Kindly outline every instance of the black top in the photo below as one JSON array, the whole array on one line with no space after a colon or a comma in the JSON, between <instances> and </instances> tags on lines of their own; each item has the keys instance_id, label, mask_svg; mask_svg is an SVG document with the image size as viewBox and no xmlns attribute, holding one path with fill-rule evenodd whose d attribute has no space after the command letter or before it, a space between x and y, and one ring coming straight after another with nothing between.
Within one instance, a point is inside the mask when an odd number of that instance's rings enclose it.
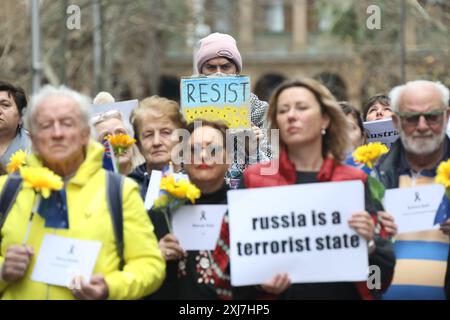
<instances>
[{"instance_id":1,"label":"black top","mask_svg":"<svg viewBox=\"0 0 450 320\"><path fill-rule=\"evenodd\" d=\"M298 171L296 172L297 176L297 179L296 184L300 184L313 183L317 182L317 176L318 172L310 172Z\"/></svg>"},{"instance_id":2,"label":"black top","mask_svg":"<svg viewBox=\"0 0 450 320\"><path fill-rule=\"evenodd\" d=\"M211 282L212 278L211 270L209 272L211 252L205 251L188 251L188 255L186 259L167 262L166 278L160 289L148 298L153 299L213 299L219 299ZM227 204L227 195L228 187L224 184L220 190L210 194L202 194L200 198L196 201L196 204ZM155 210L150 210L150 217L153 223L158 240L170 232L163 212Z\"/></svg>"},{"instance_id":3,"label":"black top","mask_svg":"<svg viewBox=\"0 0 450 320\"><path fill-rule=\"evenodd\" d=\"M128 176L137 182L139 186L140 190L141 197L145 200L146 195L149 182L150 181L151 173L147 172L147 167L145 162L134 169Z\"/></svg>"}]
</instances>

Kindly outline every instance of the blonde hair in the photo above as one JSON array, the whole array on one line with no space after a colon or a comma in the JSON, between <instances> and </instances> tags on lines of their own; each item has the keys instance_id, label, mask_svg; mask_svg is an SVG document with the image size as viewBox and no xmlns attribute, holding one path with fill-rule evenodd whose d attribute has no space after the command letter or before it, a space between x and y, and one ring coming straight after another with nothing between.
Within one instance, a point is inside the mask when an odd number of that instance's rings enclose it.
<instances>
[{"instance_id":1,"label":"blonde hair","mask_svg":"<svg viewBox=\"0 0 450 320\"><path fill-rule=\"evenodd\" d=\"M186 128L186 122L181 114L179 104L175 101L155 95L144 99L140 102L138 107L133 110L130 116L130 121L133 127L133 128L137 142L140 143L139 137L143 122L145 117L149 115L155 116L157 118L167 117L171 121L174 123L177 128Z\"/></svg>"},{"instance_id":2,"label":"blonde hair","mask_svg":"<svg viewBox=\"0 0 450 320\"><path fill-rule=\"evenodd\" d=\"M268 112L267 116L270 124L270 129L279 129L276 120L279 96L284 90L295 87L301 87L307 89L314 95L320 106L321 114L329 117L330 122L322 141L322 154L324 158L331 156L338 162L344 161L346 151L350 143L348 132L348 124L344 113L336 100L329 90L323 85L317 81L309 78L300 78L302 79L288 80L281 84L274 92L270 100ZM281 140L280 144L285 145Z\"/></svg>"}]
</instances>

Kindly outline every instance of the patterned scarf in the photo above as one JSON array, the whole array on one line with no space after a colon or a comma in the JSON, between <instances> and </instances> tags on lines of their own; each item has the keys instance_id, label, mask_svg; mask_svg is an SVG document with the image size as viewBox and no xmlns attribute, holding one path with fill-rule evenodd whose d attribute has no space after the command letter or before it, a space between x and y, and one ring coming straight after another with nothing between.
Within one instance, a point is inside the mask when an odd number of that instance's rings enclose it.
<instances>
[{"instance_id":1,"label":"patterned scarf","mask_svg":"<svg viewBox=\"0 0 450 320\"><path fill-rule=\"evenodd\" d=\"M215 249L212 254L212 267L214 282L214 286L218 295L219 299L224 300L231 300L232 296L231 285L229 273L229 234L228 215L227 211L222 222L219 238L218 242Z\"/></svg>"}]
</instances>

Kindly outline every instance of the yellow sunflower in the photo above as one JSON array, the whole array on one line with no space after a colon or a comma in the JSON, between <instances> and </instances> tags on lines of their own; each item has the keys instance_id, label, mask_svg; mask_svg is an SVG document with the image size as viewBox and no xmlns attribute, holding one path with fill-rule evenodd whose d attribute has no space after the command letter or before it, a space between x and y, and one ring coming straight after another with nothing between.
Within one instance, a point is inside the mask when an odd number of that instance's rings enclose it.
<instances>
[{"instance_id":1,"label":"yellow sunflower","mask_svg":"<svg viewBox=\"0 0 450 320\"><path fill-rule=\"evenodd\" d=\"M43 167L23 167L20 169L20 173L23 179L25 187L29 187L33 188L36 192L41 193L43 198L48 198L52 190L58 190L62 189L64 184L61 177L57 175L52 171L47 168Z\"/></svg>"},{"instance_id":2,"label":"yellow sunflower","mask_svg":"<svg viewBox=\"0 0 450 320\"><path fill-rule=\"evenodd\" d=\"M108 135L106 138L110 143L112 147L114 150L115 154L121 154L127 149L131 146L136 143L136 140L130 137L129 135L120 133L122 134L112 135Z\"/></svg>"},{"instance_id":3,"label":"yellow sunflower","mask_svg":"<svg viewBox=\"0 0 450 320\"><path fill-rule=\"evenodd\" d=\"M438 167L437 170L436 178L435 179L436 183L439 183L444 185L446 189L450 189L450 158L449 160L441 162Z\"/></svg>"},{"instance_id":4,"label":"yellow sunflower","mask_svg":"<svg viewBox=\"0 0 450 320\"><path fill-rule=\"evenodd\" d=\"M386 145L380 142L373 142L375 143L370 143L366 145L363 145L357 148L353 153L353 157L355 162L360 163L365 165L369 168L372 169L375 163L382 155L386 154L389 150Z\"/></svg>"},{"instance_id":5,"label":"yellow sunflower","mask_svg":"<svg viewBox=\"0 0 450 320\"><path fill-rule=\"evenodd\" d=\"M180 199L190 199L191 203L195 203L195 200L199 198L201 194L200 190L196 186L186 179L179 179L177 182L172 174L161 178L160 189L166 191L171 196Z\"/></svg>"},{"instance_id":6,"label":"yellow sunflower","mask_svg":"<svg viewBox=\"0 0 450 320\"><path fill-rule=\"evenodd\" d=\"M195 203L195 200L201 197L201 192L195 185L190 183L186 193L186 197L192 202L190 203Z\"/></svg>"},{"instance_id":7,"label":"yellow sunflower","mask_svg":"<svg viewBox=\"0 0 450 320\"><path fill-rule=\"evenodd\" d=\"M21 149L20 149L14 153L10 158L10 160L7 166L7 172L10 174L20 170L20 168L26 164L27 156L27 154Z\"/></svg>"}]
</instances>

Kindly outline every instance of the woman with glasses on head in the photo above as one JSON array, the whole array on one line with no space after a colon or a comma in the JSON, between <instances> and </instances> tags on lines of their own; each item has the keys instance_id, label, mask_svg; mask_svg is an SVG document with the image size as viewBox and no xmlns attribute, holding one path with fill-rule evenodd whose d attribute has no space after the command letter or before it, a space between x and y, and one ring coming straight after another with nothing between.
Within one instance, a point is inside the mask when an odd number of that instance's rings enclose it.
<instances>
[{"instance_id":1,"label":"woman with glasses on head","mask_svg":"<svg viewBox=\"0 0 450 320\"><path fill-rule=\"evenodd\" d=\"M263 175L261 168L271 168L272 163L253 165L244 172L243 185L247 188L267 187L310 183L352 180L359 180L365 183L365 197L366 211L354 212L348 224L368 243L369 265L378 265L381 270L382 289L389 285L395 263L392 245L387 239L383 239L375 230L376 214L381 208L373 201L367 185L367 175L360 170L341 164L349 145L348 124L344 114L329 90L311 78L285 82L275 90L271 98L268 115L272 129L280 129L280 155L278 160L279 170L275 175ZM291 285L289 276L274 269L274 276L259 287L244 287L240 289L239 298L253 298L264 293L283 299L371 299L379 297L381 290L369 290L366 282L318 283L299 283Z\"/></svg>"},{"instance_id":2,"label":"woman with glasses on head","mask_svg":"<svg viewBox=\"0 0 450 320\"><path fill-rule=\"evenodd\" d=\"M223 282L230 283L228 274L222 274L219 278L215 277L215 271L219 268L213 257L213 251L185 251L180 245L176 237L172 234L163 213L158 210L152 210L150 214L152 220L162 253L167 262L166 279L159 291L150 298L157 299L218 299L231 296L231 290L224 291L219 285ZM214 122L203 120L197 120L187 125L187 130L190 134L189 140L184 142L187 152L184 159L184 167L189 178L201 191L201 197L196 201L195 205L227 204L227 192L229 188L225 183L224 176L229 167L226 146L226 134L227 126L219 122Z\"/></svg>"},{"instance_id":3,"label":"woman with glasses on head","mask_svg":"<svg viewBox=\"0 0 450 320\"><path fill-rule=\"evenodd\" d=\"M114 135L123 134L130 135L130 131L126 127L121 111L113 109L93 117L91 121L95 129L97 141L101 143L110 135ZM134 145L123 151L118 157L119 172L124 175L128 175L137 167L142 164L144 160L137 147Z\"/></svg>"}]
</instances>

